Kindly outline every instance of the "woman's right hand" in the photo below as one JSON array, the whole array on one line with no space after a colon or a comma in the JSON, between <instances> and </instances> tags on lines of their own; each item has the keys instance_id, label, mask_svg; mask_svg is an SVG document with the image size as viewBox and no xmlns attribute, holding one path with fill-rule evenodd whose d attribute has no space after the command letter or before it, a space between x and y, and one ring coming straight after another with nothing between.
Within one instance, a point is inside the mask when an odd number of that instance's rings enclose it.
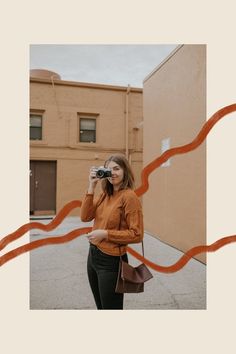
<instances>
[{"instance_id":1,"label":"woman's right hand","mask_svg":"<svg viewBox=\"0 0 236 354\"><path fill-rule=\"evenodd\" d=\"M98 181L99 181L99 178L96 177L96 173L97 169L95 166L93 166L90 168L89 177L89 190L92 194L93 193Z\"/></svg>"}]
</instances>

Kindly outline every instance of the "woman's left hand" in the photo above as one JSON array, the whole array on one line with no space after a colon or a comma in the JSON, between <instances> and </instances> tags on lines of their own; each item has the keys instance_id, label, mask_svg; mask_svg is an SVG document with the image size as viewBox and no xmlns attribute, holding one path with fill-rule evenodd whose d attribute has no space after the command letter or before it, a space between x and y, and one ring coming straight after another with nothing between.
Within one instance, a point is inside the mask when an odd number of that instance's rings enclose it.
<instances>
[{"instance_id":1,"label":"woman's left hand","mask_svg":"<svg viewBox=\"0 0 236 354\"><path fill-rule=\"evenodd\" d=\"M108 237L108 232L106 230L98 229L96 230L95 230L87 234L87 236L90 242L91 241L100 241Z\"/></svg>"}]
</instances>

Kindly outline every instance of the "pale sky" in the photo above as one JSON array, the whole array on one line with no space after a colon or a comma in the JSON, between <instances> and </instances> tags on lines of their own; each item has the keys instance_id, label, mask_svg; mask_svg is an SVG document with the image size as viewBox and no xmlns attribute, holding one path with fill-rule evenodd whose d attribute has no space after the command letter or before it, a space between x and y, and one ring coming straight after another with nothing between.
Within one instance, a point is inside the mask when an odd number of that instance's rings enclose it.
<instances>
[{"instance_id":1,"label":"pale sky","mask_svg":"<svg viewBox=\"0 0 236 354\"><path fill-rule=\"evenodd\" d=\"M118 45L112 44L102 45L70 45L38 44L30 46L30 69L44 69L53 71L59 74L62 80L116 85L127 86L128 84L133 87L143 87L143 81L147 75L151 72L176 48L177 44L169 45L149 45L145 44L135 45Z\"/></svg>"}]
</instances>

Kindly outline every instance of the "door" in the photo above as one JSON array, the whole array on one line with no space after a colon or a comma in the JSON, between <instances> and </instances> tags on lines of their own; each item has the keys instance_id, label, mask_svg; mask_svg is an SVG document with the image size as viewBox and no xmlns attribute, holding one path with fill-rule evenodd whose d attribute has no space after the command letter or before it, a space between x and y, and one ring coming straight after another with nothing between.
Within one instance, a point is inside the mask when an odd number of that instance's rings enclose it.
<instances>
[{"instance_id":1,"label":"door","mask_svg":"<svg viewBox=\"0 0 236 354\"><path fill-rule=\"evenodd\" d=\"M47 215L56 213L56 161L30 161L30 214L37 215Z\"/></svg>"}]
</instances>

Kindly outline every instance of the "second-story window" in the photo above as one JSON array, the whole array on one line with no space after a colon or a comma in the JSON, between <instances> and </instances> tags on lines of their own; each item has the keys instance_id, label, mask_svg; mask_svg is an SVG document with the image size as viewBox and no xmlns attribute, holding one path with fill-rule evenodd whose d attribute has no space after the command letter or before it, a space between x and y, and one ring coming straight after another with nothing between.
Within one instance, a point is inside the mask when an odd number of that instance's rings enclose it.
<instances>
[{"instance_id":1,"label":"second-story window","mask_svg":"<svg viewBox=\"0 0 236 354\"><path fill-rule=\"evenodd\" d=\"M96 119L92 118L80 118L79 125L79 140L80 142L84 142L95 143L96 141Z\"/></svg>"},{"instance_id":2,"label":"second-story window","mask_svg":"<svg viewBox=\"0 0 236 354\"><path fill-rule=\"evenodd\" d=\"M30 114L30 140L42 140L42 115L38 114Z\"/></svg>"}]
</instances>

